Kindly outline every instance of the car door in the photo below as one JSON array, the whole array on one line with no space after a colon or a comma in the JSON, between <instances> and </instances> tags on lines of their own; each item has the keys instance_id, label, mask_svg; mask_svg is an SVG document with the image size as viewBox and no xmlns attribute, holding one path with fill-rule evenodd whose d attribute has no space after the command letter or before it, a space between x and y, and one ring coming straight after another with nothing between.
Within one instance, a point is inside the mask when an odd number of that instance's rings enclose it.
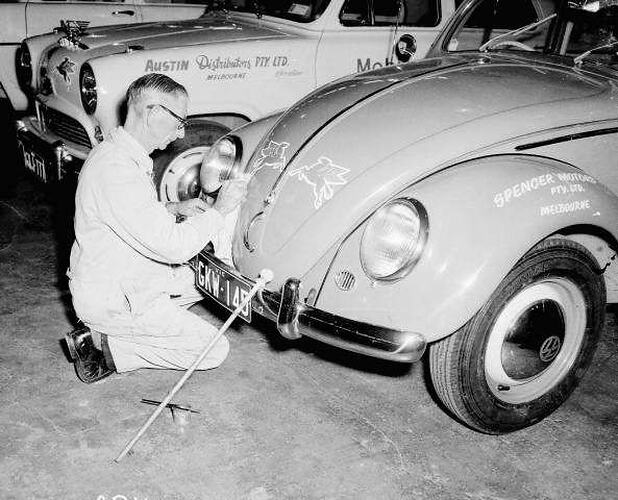
<instances>
[{"instance_id":1,"label":"car door","mask_svg":"<svg viewBox=\"0 0 618 500\"><path fill-rule=\"evenodd\" d=\"M205 7L209 0L136 0L141 4L142 18L144 22L150 22L170 20L195 19L201 15L204 11Z\"/></svg>"},{"instance_id":2,"label":"car door","mask_svg":"<svg viewBox=\"0 0 618 500\"><path fill-rule=\"evenodd\" d=\"M89 26L97 26L117 24L135 23L141 21L141 13L139 7L135 5L134 0L116 0L98 1L94 0L64 1L30 0L26 6L26 33L27 37L49 32L60 25L61 20L87 21Z\"/></svg>"},{"instance_id":3,"label":"car door","mask_svg":"<svg viewBox=\"0 0 618 500\"><path fill-rule=\"evenodd\" d=\"M322 84L332 79L346 74L378 68L391 63L395 64L417 59L424 56L454 7L453 0L345 0L334 25L325 30L319 45L316 66L317 83Z\"/></svg>"}]
</instances>

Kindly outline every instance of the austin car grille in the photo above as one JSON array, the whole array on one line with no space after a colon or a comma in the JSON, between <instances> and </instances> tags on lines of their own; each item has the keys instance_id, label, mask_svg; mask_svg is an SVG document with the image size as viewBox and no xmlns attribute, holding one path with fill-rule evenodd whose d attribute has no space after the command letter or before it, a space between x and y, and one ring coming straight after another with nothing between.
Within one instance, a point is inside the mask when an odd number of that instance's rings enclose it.
<instances>
[{"instance_id":1,"label":"austin car grille","mask_svg":"<svg viewBox=\"0 0 618 500\"><path fill-rule=\"evenodd\" d=\"M40 110L41 116L46 127L50 131L56 134L63 139L88 148L91 148L91 141L85 129L78 121L73 118L43 105Z\"/></svg>"}]
</instances>

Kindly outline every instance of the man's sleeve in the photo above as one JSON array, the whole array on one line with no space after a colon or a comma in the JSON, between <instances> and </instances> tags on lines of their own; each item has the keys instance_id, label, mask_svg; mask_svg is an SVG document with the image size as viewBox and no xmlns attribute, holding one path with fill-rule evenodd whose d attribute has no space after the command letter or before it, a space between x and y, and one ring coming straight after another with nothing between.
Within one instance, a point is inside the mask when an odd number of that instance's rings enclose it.
<instances>
[{"instance_id":1,"label":"man's sleeve","mask_svg":"<svg viewBox=\"0 0 618 500\"><path fill-rule=\"evenodd\" d=\"M163 203L153 199L153 191L145 174L136 167L133 169L121 164L109 165L98 186L101 210L106 216L105 224L130 246L140 253L155 260L167 263L180 263L185 262L198 253L211 239L215 238L223 224L223 218L219 212L213 209L194 216L181 223L176 223L174 216L168 212Z\"/></svg>"},{"instance_id":2,"label":"man's sleeve","mask_svg":"<svg viewBox=\"0 0 618 500\"><path fill-rule=\"evenodd\" d=\"M223 217L223 223L217 237L213 242L215 249L215 255L221 260L229 265L233 265L232 260L232 243L235 227L240 213L240 209L238 206L237 208Z\"/></svg>"}]
</instances>

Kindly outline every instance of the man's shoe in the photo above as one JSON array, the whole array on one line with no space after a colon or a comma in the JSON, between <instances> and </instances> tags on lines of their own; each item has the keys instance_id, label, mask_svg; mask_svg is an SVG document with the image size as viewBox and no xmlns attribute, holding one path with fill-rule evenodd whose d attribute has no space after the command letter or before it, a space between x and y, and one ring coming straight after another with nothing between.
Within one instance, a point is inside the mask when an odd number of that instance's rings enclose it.
<instances>
[{"instance_id":1,"label":"man's shoe","mask_svg":"<svg viewBox=\"0 0 618 500\"><path fill-rule=\"evenodd\" d=\"M71 359L71 360L76 361L79 357L78 351L83 345L86 337L91 337L91 332L88 327L84 326L80 323L81 326L72 331L65 334L65 341L67 345Z\"/></svg>"},{"instance_id":2,"label":"man's shoe","mask_svg":"<svg viewBox=\"0 0 618 500\"><path fill-rule=\"evenodd\" d=\"M84 326L70 332L65 335L65 339L70 353L73 359L76 372L79 379L88 384L96 382L112 374L114 371L107 364L103 352L95 348L91 333L89 328Z\"/></svg>"}]
</instances>

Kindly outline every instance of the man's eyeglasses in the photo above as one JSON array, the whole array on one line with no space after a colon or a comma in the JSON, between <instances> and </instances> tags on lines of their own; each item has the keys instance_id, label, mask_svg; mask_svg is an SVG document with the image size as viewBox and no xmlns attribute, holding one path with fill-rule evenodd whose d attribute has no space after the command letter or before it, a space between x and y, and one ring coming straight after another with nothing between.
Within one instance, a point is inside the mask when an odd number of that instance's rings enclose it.
<instances>
[{"instance_id":1,"label":"man's eyeglasses","mask_svg":"<svg viewBox=\"0 0 618 500\"><path fill-rule=\"evenodd\" d=\"M166 111L180 123L176 126L178 130L183 130L188 124L188 120L185 119L180 116L164 105L159 103L157 104L153 104L146 106L149 108L155 107L156 106L160 107Z\"/></svg>"}]
</instances>

